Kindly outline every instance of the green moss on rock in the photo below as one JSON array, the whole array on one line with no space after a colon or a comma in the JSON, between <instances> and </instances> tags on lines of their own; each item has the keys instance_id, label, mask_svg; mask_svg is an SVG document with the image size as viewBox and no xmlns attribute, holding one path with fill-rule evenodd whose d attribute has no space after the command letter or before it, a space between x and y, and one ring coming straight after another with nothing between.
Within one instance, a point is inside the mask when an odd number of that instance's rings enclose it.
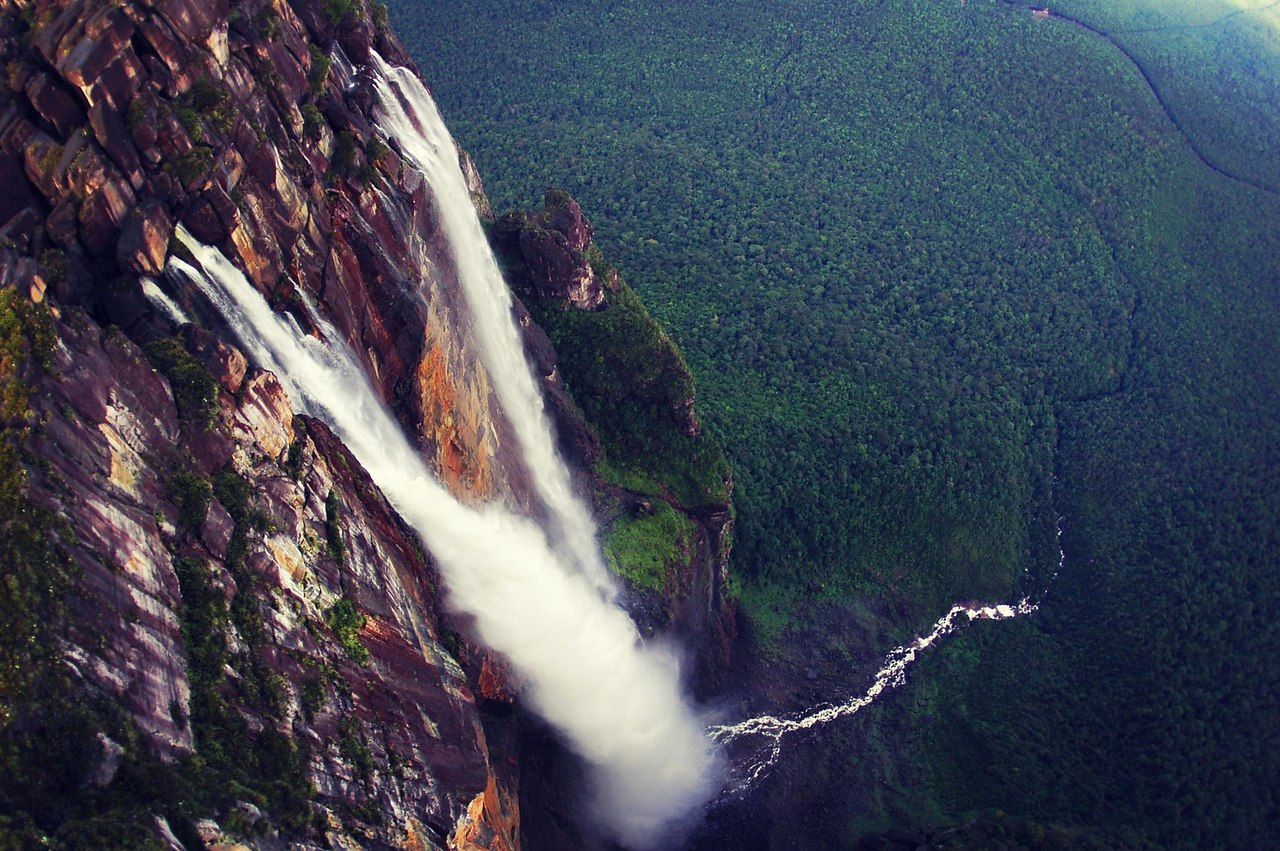
<instances>
[{"instance_id":1,"label":"green moss on rock","mask_svg":"<svg viewBox=\"0 0 1280 851\"><path fill-rule=\"evenodd\" d=\"M654 591L661 591L666 588L673 573L688 562L693 546L694 524L688 517L677 511L665 500L657 499L652 502L651 510L640 516L619 516L606 533L604 544L605 554L611 568L614 572L635 584Z\"/></svg>"},{"instance_id":2,"label":"green moss on rock","mask_svg":"<svg viewBox=\"0 0 1280 851\"><path fill-rule=\"evenodd\" d=\"M207 369L188 352L177 338L171 337L156 340L147 345L145 351L152 365L168 378L180 416L207 431L213 427L218 414L219 386Z\"/></svg>"}]
</instances>

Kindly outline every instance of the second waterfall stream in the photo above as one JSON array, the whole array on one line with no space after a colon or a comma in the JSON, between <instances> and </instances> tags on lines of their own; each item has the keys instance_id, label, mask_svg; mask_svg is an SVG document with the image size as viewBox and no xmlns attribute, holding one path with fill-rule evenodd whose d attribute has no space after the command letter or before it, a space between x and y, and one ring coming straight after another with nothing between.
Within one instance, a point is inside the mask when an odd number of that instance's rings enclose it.
<instances>
[{"instance_id":1,"label":"second waterfall stream","mask_svg":"<svg viewBox=\"0 0 1280 851\"><path fill-rule=\"evenodd\" d=\"M678 661L668 649L643 643L627 614L613 602L590 515L571 490L569 474L556 453L538 389L525 358L508 295L473 210L454 146L426 90L412 73L389 67L375 57L374 75L381 106L380 130L396 143L427 179L465 291L479 349L549 516L547 529L501 505L464 506L445 490L404 435L335 329L317 317L320 338L306 335L290 317L275 313L239 270L217 250L178 233L197 264L170 257L169 273L195 284L218 310L257 364L275 372L299 411L323 420L339 435L404 519L414 527L440 566L451 606L471 616L484 643L508 659L524 684L524 699L565 737L590 768L594 790L593 811L606 830L631 848L649 848L661 843L671 827L700 810L718 788L717 755L700 719L682 693Z\"/></svg>"}]
</instances>

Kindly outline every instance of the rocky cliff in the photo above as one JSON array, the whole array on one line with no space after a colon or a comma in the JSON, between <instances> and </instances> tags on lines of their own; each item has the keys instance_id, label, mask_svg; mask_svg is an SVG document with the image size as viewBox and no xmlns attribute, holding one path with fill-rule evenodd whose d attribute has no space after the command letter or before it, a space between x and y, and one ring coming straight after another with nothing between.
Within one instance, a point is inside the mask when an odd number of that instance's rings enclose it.
<instances>
[{"instance_id":1,"label":"rocky cliff","mask_svg":"<svg viewBox=\"0 0 1280 851\"><path fill-rule=\"evenodd\" d=\"M528 347L548 380L549 395L567 432L563 440L592 472L597 512L605 529L605 550L615 570L629 580L635 618L647 634L672 626L690 643L695 691L714 691L726 667L735 629L734 607L724 595L732 533L732 478L720 446L704 436L696 414L693 378L676 345L645 309L616 268L608 264L592 239L593 229L578 203L565 192L547 189L542 212L507 212L493 224L492 239L508 280L520 294L536 322L529 322Z\"/></svg>"},{"instance_id":2,"label":"rocky cliff","mask_svg":"<svg viewBox=\"0 0 1280 851\"><path fill-rule=\"evenodd\" d=\"M230 258L274 305L307 329L319 314L337 327L440 479L461 499L529 502L527 477L468 334L466 310L451 270L427 259L442 239L427 186L373 130L373 92L358 70L374 51L394 64L411 65L377 5L360 0L120 0L11 0L0 5L0 47L9 81L0 113L0 468L0 565L7 590L0 615L0 845L78 847L516 848L522 844L521 800L546 808L573 806L521 779L522 728L506 710L520 686L448 616L432 560L340 441L319 421L301 417L273 374L246 360L210 306L166 278L178 225ZM656 581L632 570L636 609L648 630L674 622L701 645L699 678L713 682L733 627L721 596L729 519L727 469L706 442L664 446L714 457L691 476L651 475L640 484L613 425L615 407L634 403L690 441L698 441L688 374L665 334L652 338L644 364L627 354L617 369L668 365L633 385L649 391L591 402L591 382L574 379L578 403L567 396L550 339L519 309L568 445L595 489L617 567L657 559ZM589 225L564 203L518 237L531 293L544 306L566 292L580 315L642 315L613 272L591 270ZM486 207L474 166L465 162L479 207ZM553 335L562 347L576 339L562 328Z\"/></svg>"}]
</instances>

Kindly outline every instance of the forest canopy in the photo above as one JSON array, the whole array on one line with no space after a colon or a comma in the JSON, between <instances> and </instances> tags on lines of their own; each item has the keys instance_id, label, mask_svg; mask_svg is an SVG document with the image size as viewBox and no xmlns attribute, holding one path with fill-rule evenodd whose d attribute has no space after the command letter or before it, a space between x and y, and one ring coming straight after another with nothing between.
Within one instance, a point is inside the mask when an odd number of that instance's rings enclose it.
<instances>
[{"instance_id":1,"label":"forest canopy","mask_svg":"<svg viewBox=\"0 0 1280 851\"><path fill-rule=\"evenodd\" d=\"M597 240L681 346L697 379L702 413L735 467L738 521L734 560L750 620L777 642L818 601L891 599L916 627L958 599L1049 594L1031 622L969 634L927 661L897 705L909 734L891 743L903 780L890 781L899 817L953 818L992 809L1068 824L1127 829L1166 846L1251 847L1280 829L1273 730L1280 729L1280 564L1280 380L1275 330L1280 320L1280 174L1277 31L1223 4L1061 2L1049 18L1015 2L900 0L695 3L476 1L428 6L397 0L390 13L434 87L457 138L474 154L496 207L534 207L547 184L564 185L595 222ZM838 801L813 841L839 839L871 816ZM858 770L836 754L829 783L850 785ZM1066 563L1052 586L1061 527ZM975 763L1002 766L975 778Z\"/></svg>"}]
</instances>

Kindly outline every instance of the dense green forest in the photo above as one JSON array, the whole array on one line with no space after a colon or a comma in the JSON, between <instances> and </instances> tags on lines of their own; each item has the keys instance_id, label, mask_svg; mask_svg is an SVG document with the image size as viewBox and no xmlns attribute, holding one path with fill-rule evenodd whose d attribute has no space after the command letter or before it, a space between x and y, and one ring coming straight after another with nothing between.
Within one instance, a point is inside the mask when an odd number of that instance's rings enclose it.
<instances>
[{"instance_id":1,"label":"dense green forest","mask_svg":"<svg viewBox=\"0 0 1280 851\"><path fill-rule=\"evenodd\" d=\"M1032 620L977 628L923 661L906 689L869 722L896 714L894 733L830 734L828 753L765 789L770 830L796 830L795 804L812 785L848 789L863 778L855 759L872 739L895 753L885 795L828 799L827 817L790 838L847 843L863 829L998 809L1037 821L1125 830L1172 847L1258 847L1280 828L1275 730L1280 729L1280 564L1280 378L1275 369L1280 311L1280 113L1277 32L1224 4L1062 2L1058 19L999 1L880 0L786 4L491 0L426 5L394 0L391 21L412 48L456 135L476 158L495 206L535 207L548 183L568 188L596 223L596 240L685 350L708 426L724 442L735 470L738 523L734 559L748 616L776 647L815 605L868 598L895 600L905 636L957 599L1040 595L1058 561L1055 527L1061 517L1066 563Z\"/></svg>"},{"instance_id":2,"label":"dense green forest","mask_svg":"<svg viewBox=\"0 0 1280 851\"><path fill-rule=\"evenodd\" d=\"M1275 156L1275 140L1280 137L1280 98L1276 97L1276 82L1280 77L1280 6L1268 0L1227 0L1218 3L1199 0L1131 0L1121 3L1098 0L1064 0L1052 6L1055 13L1066 15L1110 38L1136 62L1193 146L1214 167L1274 191L1280 191L1280 159Z\"/></svg>"}]
</instances>

